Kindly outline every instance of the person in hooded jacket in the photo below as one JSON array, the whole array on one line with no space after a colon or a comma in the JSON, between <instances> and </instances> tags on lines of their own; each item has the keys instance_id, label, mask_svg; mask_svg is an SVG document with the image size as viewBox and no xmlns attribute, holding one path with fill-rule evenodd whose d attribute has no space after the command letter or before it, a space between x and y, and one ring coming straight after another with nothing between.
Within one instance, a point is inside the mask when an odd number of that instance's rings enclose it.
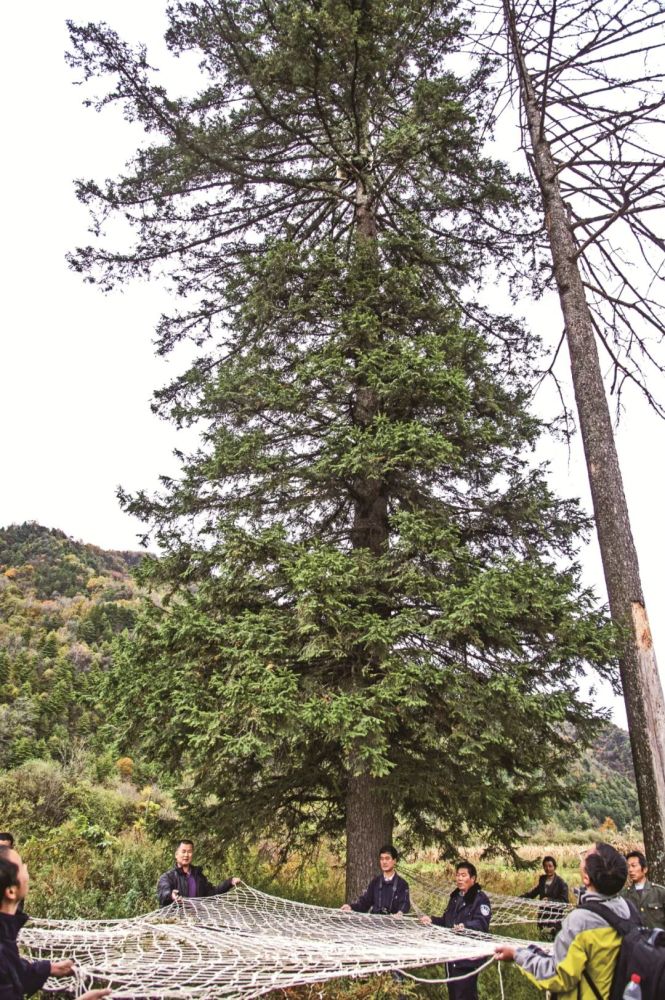
<instances>
[{"instance_id":1,"label":"person in hooded jacket","mask_svg":"<svg viewBox=\"0 0 665 1000\"><path fill-rule=\"evenodd\" d=\"M584 908L587 903L600 904L624 920L632 920L637 916L627 901L618 895L626 881L627 865L625 858L610 845L602 842L597 844L582 857L580 872L585 890L582 904L572 911L564 920L550 952L534 944L521 947L502 945L495 950L495 958L500 961L514 961L524 975L540 989L555 994L558 1000L608 1000L621 944L620 934L599 914Z\"/></svg>"},{"instance_id":2,"label":"person in hooded jacket","mask_svg":"<svg viewBox=\"0 0 665 1000\"><path fill-rule=\"evenodd\" d=\"M455 880L457 888L451 893L445 913L441 917L423 916L419 919L422 924L440 926L458 931L471 930L488 932L491 918L491 901L477 882L477 870L474 864L468 861L461 861L457 864ZM447 974L452 979L463 976L467 977L456 982L452 981L447 983L449 1000L478 1000L478 976L467 976L483 961L463 960L447 963Z\"/></svg>"}]
</instances>

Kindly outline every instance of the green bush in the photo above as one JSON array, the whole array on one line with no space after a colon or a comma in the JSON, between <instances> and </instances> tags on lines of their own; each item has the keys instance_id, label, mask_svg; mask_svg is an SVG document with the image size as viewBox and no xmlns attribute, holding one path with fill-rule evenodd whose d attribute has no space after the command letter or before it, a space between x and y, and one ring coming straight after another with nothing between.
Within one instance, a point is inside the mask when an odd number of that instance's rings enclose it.
<instances>
[{"instance_id":1,"label":"green bush","mask_svg":"<svg viewBox=\"0 0 665 1000\"><path fill-rule=\"evenodd\" d=\"M12 830L21 840L30 835L45 833L63 823L69 815L72 808L72 795L62 768L56 762L45 760L32 760L0 775L0 799L3 811L3 826Z\"/></svg>"},{"instance_id":2,"label":"green bush","mask_svg":"<svg viewBox=\"0 0 665 1000\"><path fill-rule=\"evenodd\" d=\"M82 829L82 822L78 819L66 823L45 836L33 837L20 846L31 875L30 910L35 916L68 919L76 917L88 919L110 919L131 917L157 908L155 891L158 877L169 864L167 846L153 842L139 832L132 832L103 843L95 826Z\"/></svg>"}]
</instances>

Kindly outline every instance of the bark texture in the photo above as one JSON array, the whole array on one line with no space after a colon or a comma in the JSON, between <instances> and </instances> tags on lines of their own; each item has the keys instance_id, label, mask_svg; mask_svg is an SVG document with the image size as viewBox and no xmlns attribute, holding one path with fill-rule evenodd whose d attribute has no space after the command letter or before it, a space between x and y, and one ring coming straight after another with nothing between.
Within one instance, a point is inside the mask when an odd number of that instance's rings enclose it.
<instances>
[{"instance_id":1,"label":"bark texture","mask_svg":"<svg viewBox=\"0 0 665 1000\"><path fill-rule=\"evenodd\" d=\"M380 847L391 841L393 821L392 809L382 790L381 782L367 771L355 774L352 761L348 782L346 820L346 900L351 901L361 893L377 870L377 860ZM385 483L373 477L361 477L354 485L355 497L352 542L355 548L366 548L378 556L384 553L388 543L388 501ZM370 182L368 177L359 177L356 186L356 217L357 237L361 245L374 247L377 237L377 226L368 191ZM360 381L356 387L353 415L354 422L362 427L369 427L379 412L379 402L376 392ZM362 684L363 669L370 663L379 666L383 649L364 647L358 650L358 660L353 679L355 685ZM365 343L358 343L359 355L365 349ZM375 263L378 270L379 264L377 255Z\"/></svg>"},{"instance_id":2,"label":"bark texture","mask_svg":"<svg viewBox=\"0 0 665 1000\"><path fill-rule=\"evenodd\" d=\"M390 805L383 794L381 780L365 773L357 776L351 776L348 782L346 820L346 902L353 901L366 887L371 878L378 872L378 858L380 847L392 841L393 816Z\"/></svg>"},{"instance_id":3,"label":"bark texture","mask_svg":"<svg viewBox=\"0 0 665 1000\"><path fill-rule=\"evenodd\" d=\"M521 52L521 47L509 4L504 4L533 154L533 170L540 186L557 287L564 318L575 396L589 479L598 537L612 618L626 630L620 666L647 855L652 878L661 883L665 877L665 706L641 584L637 554L633 539L608 404L603 383L593 325L578 263L578 247L558 183L556 166L541 126L541 107Z\"/></svg>"}]
</instances>

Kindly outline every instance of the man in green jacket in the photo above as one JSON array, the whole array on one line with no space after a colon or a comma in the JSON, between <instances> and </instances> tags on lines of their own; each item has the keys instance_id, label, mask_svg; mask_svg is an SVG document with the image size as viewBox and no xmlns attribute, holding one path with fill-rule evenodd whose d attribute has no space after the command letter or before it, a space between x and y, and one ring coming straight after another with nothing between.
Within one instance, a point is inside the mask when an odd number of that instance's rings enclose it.
<instances>
[{"instance_id":1,"label":"man in green jacket","mask_svg":"<svg viewBox=\"0 0 665 1000\"><path fill-rule=\"evenodd\" d=\"M648 871L647 861L644 854L639 851L631 851L626 856L628 871L628 884L622 891L621 895L632 903L640 913L644 925L651 929L660 928L665 930L665 887L651 882L647 879Z\"/></svg>"},{"instance_id":2,"label":"man in green jacket","mask_svg":"<svg viewBox=\"0 0 665 1000\"><path fill-rule=\"evenodd\" d=\"M564 919L561 930L557 935L551 952L534 944L519 948L509 945L501 945L495 951L496 960L514 960L524 975L539 988L556 994L558 1000L597 1000L598 996L605 1000L609 997L615 966L619 955L621 940L619 934L597 913L578 906ZM609 844L597 843L582 859L579 869L586 891L583 901L600 903L622 919L629 919L631 910L627 902L618 895L626 879L627 865L625 858Z\"/></svg>"}]
</instances>

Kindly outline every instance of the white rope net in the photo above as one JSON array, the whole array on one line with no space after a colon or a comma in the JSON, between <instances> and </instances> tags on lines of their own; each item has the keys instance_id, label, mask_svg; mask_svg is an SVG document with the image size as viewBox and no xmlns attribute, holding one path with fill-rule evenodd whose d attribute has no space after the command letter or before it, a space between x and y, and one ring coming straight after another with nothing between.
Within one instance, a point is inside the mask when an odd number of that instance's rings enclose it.
<instances>
[{"instance_id":1,"label":"white rope net","mask_svg":"<svg viewBox=\"0 0 665 1000\"><path fill-rule=\"evenodd\" d=\"M523 924L536 924L542 928L555 928L574 907L570 904L530 899L494 893L485 890L490 899L492 906L491 927L510 927ZM412 904L418 913L438 914L443 913L450 894L456 887L453 881L439 881L432 873L424 874L411 866L400 865L400 872L408 879Z\"/></svg>"},{"instance_id":2,"label":"white rope net","mask_svg":"<svg viewBox=\"0 0 665 1000\"><path fill-rule=\"evenodd\" d=\"M75 980L50 980L46 988L72 990L76 995L93 986L111 986L114 998L207 998L257 997L277 989L343 977L364 976L382 972L435 965L465 959L489 959L498 943L513 940L471 931L457 933L443 928L422 926L414 917L396 918L343 912L272 897L241 883L226 894L202 899L184 900L157 911L132 919L112 921L58 920L32 920L21 932L20 942L23 952L32 958L74 958L77 967Z\"/></svg>"}]
</instances>

